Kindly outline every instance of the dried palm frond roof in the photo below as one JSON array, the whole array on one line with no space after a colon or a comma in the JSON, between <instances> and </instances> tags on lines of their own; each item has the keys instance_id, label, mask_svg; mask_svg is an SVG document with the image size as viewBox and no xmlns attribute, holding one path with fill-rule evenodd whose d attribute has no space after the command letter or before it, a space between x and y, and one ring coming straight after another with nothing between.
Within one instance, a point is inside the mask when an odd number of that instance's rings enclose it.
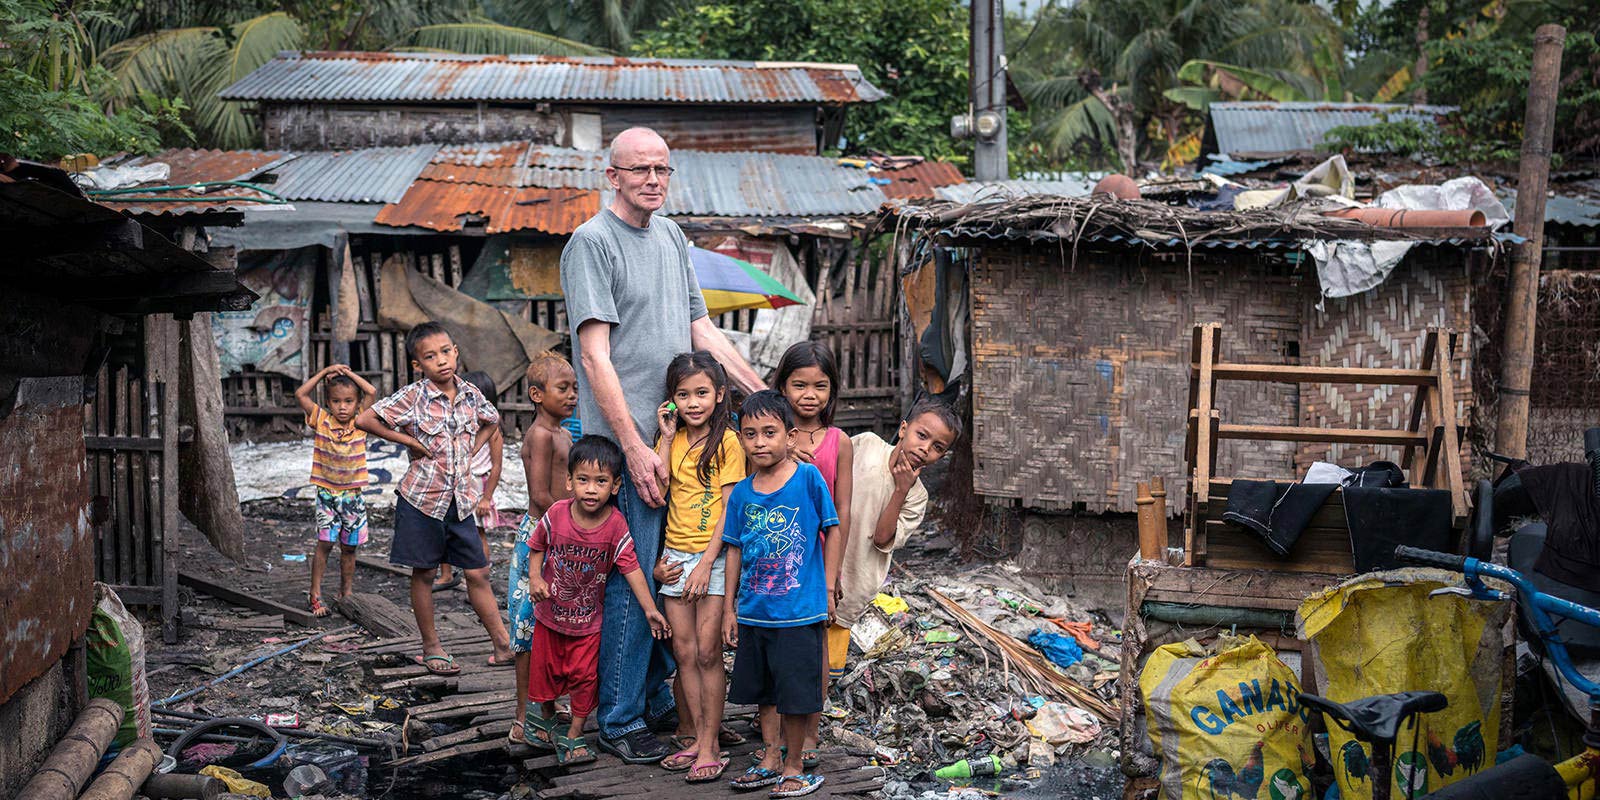
<instances>
[{"instance_id":1,"label":"dried palm frond roof","mask_svg":"<svg viewBox=\"0 0 1600 800\"><path fill-rule=\"evenodd\" d=\"M964 204L945 200L888 207L886 224L902 230L919 230L955 239L1008 239L1032 241L1106 242L1166 248L1287 246L1297 248L1302 242L1318 240L1403 241L1472 245L1495 242L1491 229L1484 227L1437 228L1379 227L1352 220L1324 216L1321 212L1338 208L1323 201L1300 202L1274 208L1246 210L1202 210L1145 200L1119 200L1106 195L1079 197L1033 195L995 201Z\"/></svg>"}]
</instances>

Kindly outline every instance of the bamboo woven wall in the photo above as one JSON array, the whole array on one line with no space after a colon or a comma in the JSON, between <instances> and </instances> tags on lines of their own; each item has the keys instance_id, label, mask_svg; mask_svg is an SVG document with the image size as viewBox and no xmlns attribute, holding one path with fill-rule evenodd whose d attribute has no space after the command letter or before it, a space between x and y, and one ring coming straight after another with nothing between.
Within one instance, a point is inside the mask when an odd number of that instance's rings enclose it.
<instances>
[{"instance_id":1,"label":"bamboo woven wall","mask_svg":"<svg viewBox=\"0 0 1600 800\"><path fill-rule=\"evenodd\" d=\"M1307 292L1301 362L1318 366L1394 368L1418 368L1425 334L1429 326L1450 327L1459 333L1453 361L1457 420L1470 421L1473 398L1470 334L1473 330L1469 265L1463 253L1440 251L1412 253L1378 288L1356 296L1326 300L1322 310L1317 310L1315 292ZM1302 424L1317 427L1403 429L1408 422L1415 389L1401 386L1315 385L1301 390ZM1398 461L1398 448L1369 445L1302 444L1296 455L1297 473L1317 460L1331 461L1347 467L1364 465L1376 459Z\"/></svg>"},{"instance_id":2,"label":"bamboo woven wall","mask_svg":"<svg viewBox=\"0 0 1600 800\"><path fill-rule=\"evenodd\" d=\"M1014 498L1033 508L1079 507L1088 511L1134 512L1134 483L1157 473L1167 477L1169 511L1184 507L1184 426L1188 405L1188 343L1194 322L1222 320L1225 358L1246 363L1284 363L1293 359L1301 330L1303 292L1295 275L1243 251L1195 254L1191 273L1183 259L1159 259L1135 253L1111 255L1080 253L1076 265L1065 264L1057 247L993 246L978 249L972 271L974 487L989 498ZM1298 408L1298 389L1291 385L1229 383L1220 387L1219 402L1234 422L1293 424ZM1291 442L1260 446L1225 441L1219 450L1219 469L1241 476L1275 477L1291 469L1295 446Z\"/></svg>"}]
</instances>

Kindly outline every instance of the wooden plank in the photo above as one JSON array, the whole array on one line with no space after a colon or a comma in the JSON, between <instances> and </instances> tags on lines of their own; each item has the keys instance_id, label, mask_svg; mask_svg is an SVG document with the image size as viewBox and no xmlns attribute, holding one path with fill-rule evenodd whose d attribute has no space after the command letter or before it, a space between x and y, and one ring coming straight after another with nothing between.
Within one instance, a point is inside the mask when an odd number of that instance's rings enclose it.
<instances>
[{"instance_id":1,"label":"wooden plank","mask_svg":"<svg viewBox=\"0 0 1600 800\"><path fill-rule=\"evenodd\" d=\"M1443 440L1440 445L1445 466L1446 478L1445 486L1451 493L1455 528L1465 527L1470 504L1463 483L1464 479L1460 458L1460 444L1457 427L1453 377L1451 371L1454 348L1454 331L1436 330L1435 335L1446 338L1435 366L1438 383L1438 402L1441 412L1435 428L1442 428Z\"/></svg>"},{"instance_id":2,"label":"wooden plank","mask_svg":"<svg viewBox=\"0 0 1600 800\"><path fill-rule=\"evenodd\" d=\"M512 689L501 692L477 693L466 695L461 698L452 698L457 704L449 707L439 708L440 703L431 704L432 710L419 711L413 708L411 717L427 722L466 717L472 717L493 709L504 709L508 714L514 711L516 691Z\"/></svg>"},{"instance_id":3,"label":"wooden plank","mask_svg":"<svg viewBox=\"0 0 1600 800\"><path fill-rule=\"evenodd\" d=\"M1429 369L1400 369L1267 364L1246 364L1220 363L1212 366L1215 379L1265 382L1400 385L1422 386L1431 384L1435 377Z\"/></svg>"},{"instance_id":4,"label":"wooden plank","mask_svg":"<svg viewBox=\"0 0 1600 800\"><path fill-rule=\"evenodd\" d=\"M454 691L457 687L458 677L426 674L418 676L393 680L380 684L380 690L386 692L392 692L404 689L415 689L424 688Z\"/></svg>"},{"instance_id":5,"label":"wooden plank","mask_svg":"<svg viewBox=\"0 0 1600 800\"><path fill-rule=\"evenodd\" d=\"M335 598L333 605L340 614L380 637L397 637L418 635L414 616L410 611L399 608L394 602L379 594L368 592L353 592L349 597Z\"/></svg>"},{"instance_id":6,"label":"wooden plank","mask_svg":"<svg viewBox=\"0 0 1600 800\"><path fill-rule=\"evenodd\" d=\"M368 555L358 555L356 561L358 565L385 572L409 579L412 573L411 569L390 564L381 557Z\"/></svg>"},{"instance_id":7,"label":"wooden plank","mask_svg":"<svg viewBox=\"0 0 1600 800\"><path fill-rule=\"evenodd\" d=\"M1226 440L1311 442L1330 443L1369 444L1400 446L1408 445L1425 446L1428 437L1405 431L1368 429L1343 429L1290 426L1234 424L1221 424L1218 430L1219 437Z\"/></svg>"},{"instance_id":8,"label":"wooden plank","mask_svg":"<svg viewBox=\"0 0 1600 800\"><path fill-rule=\"evenodd\" d=\"M458 731L429 739L422 743L424 750L430 752L482 739L503 740L508 734L513 724L511 719L470 727Z\"/></svg>"},{"instance_id":9,"label":"wooden plank","mask_svg":"<svg viewBox=\"0 0 1600 800\"><path fill-rule=\"evenodd\" d=\"M1278 556L1265 546L1255 534L1243 531L1226 524L1206 522L1207 555L1206 566L1219 569L1265 569L1275 571L1304 572L1346 575L1356 573L1347 529L1307 528L1296 542L1287 558Z\"/></svg>"},{"instance_id":10,"label":"wooden plank","mask_svg":"<svg viewBox=\"0 0 1600 800\"><path fill-rule=\"evenodd\" d=\"M508 749L505 740L492 740L481 742L475 742L387 762L387 766L397 769L403 767L415 767L449 760L459 757Z\"/></svg>"},{"instance_id":11,"label":"wooden plank","mask_svg":"<svg viewBox=\"0 0 1600 800\"><path fill-rule=\"evenodd\" d=\"M86 450L113 452L121 451L138 452L160 452L162 448L162 437L143 435L137 436L85 435L84 440ZM155 408L149 412L153 415L158 412Z\"/></svg>"},{"instance_id":12,"label":"wooden plank","mask_svg":"<svg viewBox=\"0 0 1600 800\"><path fill-rule=\"evenodd\" d=\"M231 588L186 572L180 572L178 578L179 583L216 598L237 605L270 614L280 614L288 621L304 626L311 626L319 624L318 619L307 610L295 608L276 601Z\"/></svg>"},{"instance_id":13,"label":"wooden plank","mask_svg":"<svg viewBox=\"0 0 1600 800\"><path fill-rule=\"evenodd\" d=\"M1413 398L1412 406L1406 430L1420 433L1422 416L1431 393L1438 387L1431 382L1418 388ZM1430 333L1425 336L1419 369L1426 371L1432 371L1437 352L1437 336ZM1401 449L1400 463L1412 475L1421 474L1423 454L1415 451L1412 446L1406 446Z\"/></svg>"}]
</instances>

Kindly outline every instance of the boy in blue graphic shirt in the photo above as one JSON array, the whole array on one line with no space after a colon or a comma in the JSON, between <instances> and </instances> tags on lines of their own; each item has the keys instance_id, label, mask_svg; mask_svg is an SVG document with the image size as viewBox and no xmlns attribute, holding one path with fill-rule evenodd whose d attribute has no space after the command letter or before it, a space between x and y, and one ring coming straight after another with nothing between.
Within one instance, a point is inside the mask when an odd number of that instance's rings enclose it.
<instances>
[{"instance_id":1,"label":"boy in blue graphic shirt","mask_svg":"<svg viewBox=\"0 0 1600 800\"><path fill-rule=\"evenodd\" d=\"M806 734L816 722L824 704L820 678L825 668L826 628L832 614L844 541L830 493L818 468L789 458L796 430L788 401L774 390L753 393L740 408L740 440L755 470L730 492L723 522L727 575L740 577L729 584L725 599L725 641L737 651L727 699L734 703L774 707L778 715L763 714L763 758L731 783L739 791L774 785L770 797L796 797L817 791L824 778L804 772L802 749Z\"/></svg>"}]
</instances>

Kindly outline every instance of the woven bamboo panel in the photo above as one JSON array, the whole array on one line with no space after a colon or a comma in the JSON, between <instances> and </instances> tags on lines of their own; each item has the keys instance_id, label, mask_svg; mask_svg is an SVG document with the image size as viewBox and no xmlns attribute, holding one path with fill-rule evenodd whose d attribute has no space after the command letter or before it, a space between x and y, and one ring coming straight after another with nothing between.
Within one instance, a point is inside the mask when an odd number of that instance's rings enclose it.
<instances>
[{"instance_id":1,"label":"woven bamboo panel","mask_svg":"<svg viewBox=\"0 0 1600 800\"><path fill-rule=\"evenodd\" d=\"M1397 368L1419 368L1426 329L1433 326L1453 328L1459 335L1452 363L1458 420L1469 420L1473 403L1471 360L1471 289L1465 261L1450 261L1420 253L1401 263L1387 281L1372 291L1346 298L1326 299L1323 310L1317 310L1314 288L1308 291L1301 363L1318 366ZM1413 386L1325 385L1305 386L1301 395L1303 425L1316 427L1402 429L1408 424L1415 392ZM1318 459L1358 467L1377 459L1399 461L1399 448L1365 445L1305 443L1296 454L1297 473Z\"/></svg>"},{"instance_id":2,"label":"woven bamboo panel","mask_svg":"<svg viewBox=\"0 0 1600 800\"><path fill-rule=\"evenodd\" d=\"M1081 507L1089 511L1135 511L1135 483L1157 473L1167 477L1169 511L1184 507L1184 441L1188 402L1188 343L1196 321L1224 321L1224 357L1248 363L1285 363L1301 331L1301 290L1294 276L1261 264L1250 253L1194 262L1191 275L1184 262L1081 253L1075 266L1064 263L1059 248L994 247L979 250L972 274L974 483L977 493L993 498L1014 498L1033 508ZM1231 383L1222 385L1218 399L1230 422L1292 424L1298 410L1298 389L1292 385ZM1225 442L1218 453L1223 474L1276 476L1291 468L1295 446L1291 443L1252 444Z\"/></svg>"}]
</instances>

